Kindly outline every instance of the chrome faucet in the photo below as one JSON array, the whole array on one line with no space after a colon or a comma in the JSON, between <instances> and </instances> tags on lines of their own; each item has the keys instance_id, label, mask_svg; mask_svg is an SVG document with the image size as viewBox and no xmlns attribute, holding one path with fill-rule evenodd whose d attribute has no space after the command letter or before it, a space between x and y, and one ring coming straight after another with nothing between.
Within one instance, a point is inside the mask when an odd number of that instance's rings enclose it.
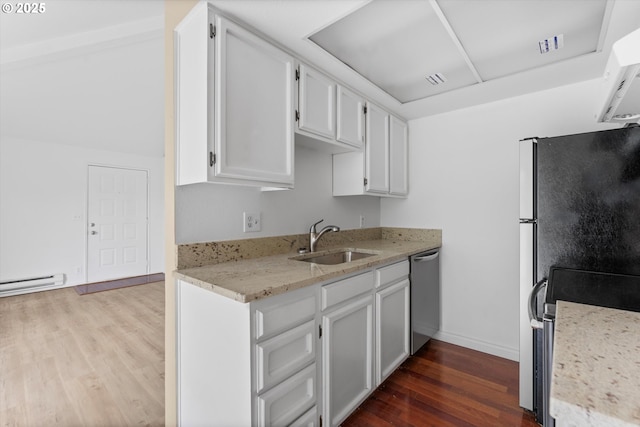
<instances>
[{"instance_id":1,"label":"chrome faucet","mask_svg":"<svg viewBox=\"0 0 640 427\"><path fill-rule=\"evenodd\" d=\"M310 252L315 252L317 243L320 238L326 233L331 231L336 232L340 231L339 227L331 225L329 226L325 226L320 232L316 232L316 226L325 220L322 219L314 224L310 228L309 234L310 248Z\"/></svg>"}]
</instances>

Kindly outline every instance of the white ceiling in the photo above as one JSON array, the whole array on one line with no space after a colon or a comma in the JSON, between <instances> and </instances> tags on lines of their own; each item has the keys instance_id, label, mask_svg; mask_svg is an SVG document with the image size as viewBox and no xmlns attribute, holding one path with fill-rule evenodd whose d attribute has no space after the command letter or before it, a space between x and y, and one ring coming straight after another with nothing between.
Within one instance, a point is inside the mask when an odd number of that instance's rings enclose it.
<instances>
[{"instance_id":1,"label":"white ceiling","mask_svg":"<svg viewBox=\"0 0 640 427\"><path fill-rule=\"evenodd\" d=\"M155 17L162 17L164 13L164 2L160 0L54 0L43 2L46 7L44 13L38 14L1 13L0 18L0 48L3 50L59 38L93 31L127 23L135 22Z\"/></svg>"},{"instance_id":2,"label":"white ceiling","mask_svg":"<svg viewBox=\"0 0 640 427\"><path fill-rule=\"evenodd\" d=\"M613 42L640 26L640 0L615 0L605 21L609 23L600 53L584 53L592 50L595 34L599 32L598 13L584 6L589 0L374 0L389 10L384 22L378 24L378 35L399 57L417 57L425 66L398 66L391 60L387 67L372 67L372 80L393 76L424 79L424 73L441 72L446 64L467 64L466 58L460 59L460 49L436 15L415 12L435 3L449 20L454 33L481 77L481 84L469 68L444 73L452 84L460 86L455 90L437 90L412 96L418 99L402 103L389 94L393 89L383 90L311 41L308 37L369 4L368 0L211 0L216 7L268 36L310 64L322 69L381 105L408 119L454 110L601 76ZM0 14L0 136L42 140L149 155L162 155L164 124L164 48L163 44L164 2L160 0L54 0L46 2L46 13L39 15ZM575 39L585 44L577 55L548 65L524 63L528 70L514 73L523 63L517 57L517 43L524 39L534 41L559 27L565 34L565 47L573 46ZM437 41L436 62L422 55L420 40L424 32L421 19L430 27L441 27L428 33ZM345 37L357 44L371 44L374 34L345 33ZM409 36L394 40L393 35L409 29ZM580 30L580 23L586 19L590 24ZM541 30L534 35L531 29L539 25ZM391 14L400 16L394 24ZM512 19L515 13L521 16L519 21ZM574 14L580 22L566 16ZM508 25L498 32L498 25Z\"/></svg>"},{"instance_id":3,"label":"white ceiling","mask_svg":"<svg viewBox=\"0 0 640 427\"><path fill-rule=\"evenodd\" d=\"M607 20L607 0L588 0L575 7L575 1L554 1L552 11L540 6L540 0L499 1L491 0L468 2L456 0L423 1L409 0L382 1L376 0L369 3L345 17L312 35L310 39L401 102L405 103L486 81L491 80L598 51L600 34L606 34ZM566 37L567 43L559 49L541 53L539 42L552 36ZM437 74L436 85L431 84L426 77Z\"/></svg>"},{"instance_id":4,"label":"white ceiling","mask_svg":"<svg viewBox=\"0 0 640 427\"><path fill-rule=\"evenodd\" d=\"M326 0L210 0L217 8L257 29L289 49L307 62L325 70L343 82L364 93L375 101L408 119L459 109L590 79L599 78L602 74L613 42L640 27L640 0L610 0L607 13L602 19L603 0ZM394 88L383 90L311 41L308 37L355 12L371 3L380 3L378 16L363 33L346 28L337 40L354 46L352 57L358 56L363 65L380 53L365 47L379 44L396 55L385 64L383 56L378 62L386 65L368 70L371 80L418 79L432 72L428 65L433 60L423 55L423 39L429 35L436 41L433 72L440 72L437 66L461 61L455 44L433 12L433 2L441 10L481 77L482 83L472 80L473 74L461 67L455 68L449 81L460 87L456 90L404 95L407 99L419 98L403 104L391 94ZM565 48L541 58L537 52L540 37L550 37L558 32L565 33ZM412 56L423 62L424 66L402 66L399 58ZM521 52L523 42L533 43L534 56L528 56ZM591 53L594 43L601 45L602 51ZM600 41L600 29L604 22L607 31ZM408 32L406 37L393 38L400 31ZM362 50L356 49L362 42Z\"/></svg>"},{"instance_id":5,"label":"white ceiling","mask_svg":"<svg viewBox=\"0 0 640 427\"><path fill-rule=\"evenodd\" d=\"M0 137L49 142L149 156L162 157L164 152L164 2L155 0L56 0L45 2L45 13L38 15L0 14Z\"/></svg>"}]
</instances>

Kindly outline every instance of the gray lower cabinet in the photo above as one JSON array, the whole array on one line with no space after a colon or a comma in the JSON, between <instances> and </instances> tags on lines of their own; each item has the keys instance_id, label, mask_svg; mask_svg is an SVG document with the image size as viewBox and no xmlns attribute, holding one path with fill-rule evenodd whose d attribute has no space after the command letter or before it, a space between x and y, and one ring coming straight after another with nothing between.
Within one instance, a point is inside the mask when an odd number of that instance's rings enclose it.
<instances>
[{"instance_id":1,"label":"gray lower cabinet","mask_svg":"<svg viewBox=\"0 0 640 427\"><path fill-rule=\"evenodd\" d=\"M376 352L375 356L376 364L376 386L378 386L408 357L410 349L410 284L407 278L387 287L380 291L376 292Z\"/></svg>"},{"instance_id":2,"label":"gray lower cabinet","mask_svg":"<svg viewBox=\"0 0 640 427\"><path fill-rule=\"evenodd\" d=\"M408 261L403 261L385 267L374 269L326 284L319 284L248 303L241 303L181 280L176 282L178 389L178 424L182 426L203 425L288 426L337 426L409 355L409 302Z\"/></svg>"},{"instance_id":3,"label":"gray lower cabinet","mask_svg":"<svg viewBox=\"0 0 640 427\"><path fill-rule=\"evenodd\" d=\"M369 293L323 315L322 319L323 333L322 349L323 363L324 417L331 425L339 425L369 394L373 389L373 296Z\"/></svg>"}]
</instances>

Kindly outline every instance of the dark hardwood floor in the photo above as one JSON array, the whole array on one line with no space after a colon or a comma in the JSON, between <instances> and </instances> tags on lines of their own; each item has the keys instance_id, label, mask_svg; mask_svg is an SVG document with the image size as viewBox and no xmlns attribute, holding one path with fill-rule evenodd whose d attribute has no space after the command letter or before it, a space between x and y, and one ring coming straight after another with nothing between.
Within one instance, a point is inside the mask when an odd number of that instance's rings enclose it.
<instances>
[{"instance_id":1,"label":"dark hardwood floor","mask_svg":"<svg viewBox=\"0 0 640 427\"><path fill-rule=\"evenodd\" d=\"M512 361L432 339L416 355L412 356L375 391L342 425L346 427L409 426L421 427L426 426L446 427L479 426L485 427L514 426L539 427L532 415L518 406L518 363Z\"/></svg>"}]
</instances>

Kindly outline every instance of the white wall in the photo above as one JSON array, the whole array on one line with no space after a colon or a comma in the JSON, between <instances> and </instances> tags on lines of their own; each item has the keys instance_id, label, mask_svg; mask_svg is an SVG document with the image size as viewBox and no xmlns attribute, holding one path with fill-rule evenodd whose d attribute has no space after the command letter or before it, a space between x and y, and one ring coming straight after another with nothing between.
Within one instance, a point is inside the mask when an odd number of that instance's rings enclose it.
<instances>
[{"instance_id":1,"label":"white wall","mask_svg":"<svg viewBox=\"0 0 640 427\"><path fill-rule=\"evenodd\" d=\"M65 273L68 285L85 284L86 260L86 208L88 165L94 164L149 170L149 273L164 272L164 243L163 204L164 166L162 157L147 157L45 142L38 142L2 137L0 145L0 278L4 280L56 273Z\"/></svg>"},{"instance_id":2,"label":"white wall","mask_svg":"<svg viewBox=\"0 0 640 427\"><path fill-rule=\"evenodd\" d=\"M359 215L365 215L365 227L376 227L380 225L380 205L379 198L370 196L332 197L332 160L331 155L296 145L295 166L295 189L285 191L263 192L256 188L213 184L195 184L176 188L176 240L178 244L200 242L251 238L291 234L306 233L312 223L325 218L323 225L333 224L345 229L359 228ZM243 233L243 211L262 211L262 232Z\"/></svg>"},{"instance_id":3,"label":"white wall","mask_svg":"<svg viewBox=\"0 0 640 427\"><path fill-rule=\"evenodd\" d=\"M529 137L547 137L605 129L618 126L596 124L594 118L596 93L601 80L593 80L461 110L410 121L410 197L405 200L383 199L381 203L381 225L388 226L439 228L443 229L443 245L441 261L442 311L441 339L511 359L518 360L519 310L519 207L518 140Z\"/></svg>"}]
</instances>

